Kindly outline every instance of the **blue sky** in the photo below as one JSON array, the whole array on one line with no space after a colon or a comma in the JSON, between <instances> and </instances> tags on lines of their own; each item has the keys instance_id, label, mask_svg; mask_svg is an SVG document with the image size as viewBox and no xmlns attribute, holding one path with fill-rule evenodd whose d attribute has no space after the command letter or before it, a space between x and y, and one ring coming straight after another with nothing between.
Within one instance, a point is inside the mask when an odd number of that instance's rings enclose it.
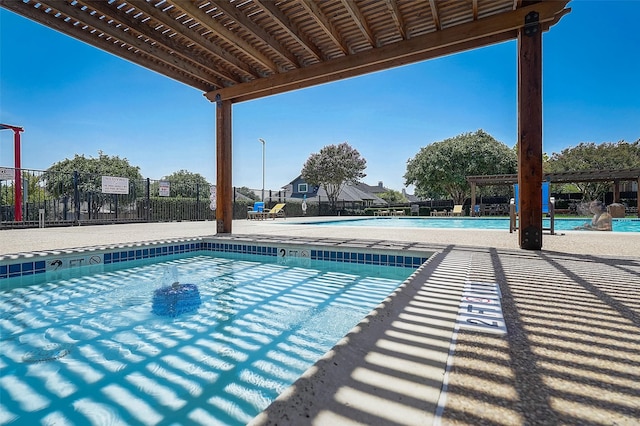
<instances>
[{"instance_id":1,"label":"blue sky","mask_svg":"<svg viewBox=\"0 0 640 426\"><path fill-rule=\"evenodd\" d=\"M348 142L368 161L365 182L373 185L382 180L386 186L400 191L404 186L405 162L427 144L481 128L511 147L517 138L516 90L517 44L513 41L468 52L302 90L237 104L233 108L233 185L260 188L262 184L262 148L258 138L266 140L266 188L277 190L297 176L308 156L329 144ZM22 167L40 170L78 154L96 157L99 151L126 158L146 176L156 180L181 169L201 174L215 184L215 109L202 92L111 55L0 8L0 122L25 127L22 137ZM569 5L573 10L543 36L544 151L550 154L582 142L636 141L640 136L640 33L637 29L640 1L603 1L573 0ZM0 166L13 167L13 133L7 130L0 132Z\"/></svg>"}]
</instances>

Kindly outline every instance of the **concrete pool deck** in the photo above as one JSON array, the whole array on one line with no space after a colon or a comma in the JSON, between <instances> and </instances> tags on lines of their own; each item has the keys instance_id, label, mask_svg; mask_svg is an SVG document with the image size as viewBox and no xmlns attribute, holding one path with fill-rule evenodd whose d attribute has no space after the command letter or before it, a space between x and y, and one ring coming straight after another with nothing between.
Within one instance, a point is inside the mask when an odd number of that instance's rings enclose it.
<instances>
[{"instance_id":1,"label":"concrete pool deck","mask_svg":"<svg viewBox=\"0 0 640 426\"><path fill-rule=\"evenodd\" d=\"M525 425L586 424L635 425L640 420L640 235L616 233L568 232L564 235L543 235L543 251L518 250L517 234L500 231L343 227L292 225L296 218L260 221L234 221L232 238L293 241L298 243L400 248L438 252L433 259L421 268L411 282L387 300L255 420L255 424L302 425L366 424L370 425L483 424ZM215 233L215 222L185 222L179 223L111 225L85 227L12 230L0 230L0 255L211 235ZM465 282L498 284L507 335L454 328Z\"/></svg>"}]
</instances>

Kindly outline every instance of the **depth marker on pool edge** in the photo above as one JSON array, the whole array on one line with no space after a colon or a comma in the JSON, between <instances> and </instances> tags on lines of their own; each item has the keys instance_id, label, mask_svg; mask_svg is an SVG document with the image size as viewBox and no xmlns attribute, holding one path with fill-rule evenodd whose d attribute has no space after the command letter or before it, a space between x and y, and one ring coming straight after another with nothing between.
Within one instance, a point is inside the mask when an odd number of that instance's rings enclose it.
<instances>
[{"instance_id":1,"label":"depth marker on pool edge","mask_svg":"<svg viewBox=\"0 0 640 426\"><path fill-rule=\"evenodd\" d=\"M507 333L506 324L504 320L501 304L501 294L497 283L489 283L481 282L467 281L466 280L456 321L456 329L461 328L503 335Z\"/></svg>"}]
</instances>

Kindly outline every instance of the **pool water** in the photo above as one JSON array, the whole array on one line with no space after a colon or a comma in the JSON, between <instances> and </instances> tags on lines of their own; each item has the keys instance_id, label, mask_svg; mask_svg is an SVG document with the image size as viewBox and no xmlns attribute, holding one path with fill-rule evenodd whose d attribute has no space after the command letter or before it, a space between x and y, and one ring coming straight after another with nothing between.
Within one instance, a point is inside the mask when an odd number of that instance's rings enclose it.
<instances>
[{"instance_id":1,"label":"pool water","mask_svg":"<svg viewBox=\"0 0 640 426\"><path fill-rule=\"evenodd\" d=\"M177 255L159 263L149 264L149 260L130 262L126 269L118 269L116 265L101 265L104 271L86 275L81 273L28 285L18 279L3 279L0 297L0 425L120 425L151 424L182 425L245 424L266 407L413 272L411 268L365 265L298 259L283 259L251 255L201 253L195 255ZM197 286L197 300L179 315L164 315L163 310L152 312L156 291L171 285L172 277L168 270L182 282Z\"/></svg>"},{"instance_id":2,"label":"pool water","mask_svg":"<svg viewBox=\"0 0 640 426\"><path fill-rule=\"evenodd\" d=\"M422 228L443 229L448 228L469 229L509 230L509 218L441 218L437 217L429 218L409 218L377 217L375 218L353 219L297 223L308 225L341 226L386 227ZM555 231L570 231L589 223L592 219L582 218L555 218ZM640 219L613 219L612 226L614 232L640 232ZM547 228L550 226L549 219L543 219L543 227Z\"/></svg>"}]
</instances>

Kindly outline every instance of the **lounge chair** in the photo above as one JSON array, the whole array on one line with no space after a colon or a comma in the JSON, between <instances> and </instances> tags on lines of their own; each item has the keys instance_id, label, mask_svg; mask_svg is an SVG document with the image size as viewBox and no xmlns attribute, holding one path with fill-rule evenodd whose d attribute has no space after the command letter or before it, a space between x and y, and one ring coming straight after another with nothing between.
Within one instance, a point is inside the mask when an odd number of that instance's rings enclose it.
<instances>
[{"instance_id":1,"label":"lounge chair","mask_svg":"<svg viewBox=\"0 0 640 426\"><path fill-rule=\"evenodd\" d=\"M252 210L248 210L247 215L247 219L257 219L261 220L265 218L266 214L264 210L264 202L255 202Z\"/></svg>"},{"instance_id":2,"label":"lounge chair","mask_svg":"<svg viewBox=\"0 0 640 426\"><path fill-rule=\"evenodd\" d=\"M454 205L454 207L450 214L453 216L462 216L463 214L463 205Z\"/></svg>"},{"instance_id":3,"label":"lounge chair","mask_svg":"<svg viewBox=\"0 0 640 426\"><path fill-rule=\"evenodd\" d=\"M548 215L550 219L550 226L546 228L543 227L543 231L549 231L552 236L555 232L554 226L555 214L554 199L550 195L550 183L546 181L542 183L542 213ZM511 200L509 212L510 218L510 233L512 233L519 228L519 222L518 211L519 203L519 196L518 185L514 184L514 198Z\"/></svg>"},{"instance_id":4,"label":"lounge chair","mask_svg":"<svg viewBox=\"0 0 640 426\"><path fill-rule=\"evenodd\" d=\"M281 217L286 218L286 214L285 213L284 208L286 204L284 203L279 203L274 206L274 207L270 209L265 212L268 218L269 217L270 217L274 219L277 217Z\"/></svg>"}]
</instances>

